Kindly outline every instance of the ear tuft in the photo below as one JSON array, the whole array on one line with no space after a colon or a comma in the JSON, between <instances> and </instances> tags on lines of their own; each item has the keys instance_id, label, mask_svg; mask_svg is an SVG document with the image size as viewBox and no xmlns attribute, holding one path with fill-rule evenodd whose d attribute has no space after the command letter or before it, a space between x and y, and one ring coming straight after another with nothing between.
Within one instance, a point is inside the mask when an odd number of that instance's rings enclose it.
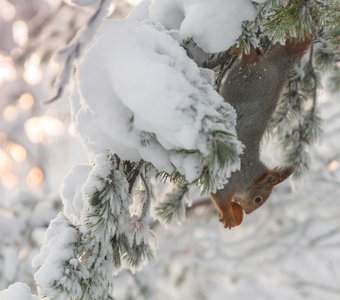
<instances>
[{"instance_id":1,"label":"ear tuft","mask_svg":"<svg viewBox=\"0 0 340 300\"><path fill-rule=\"evenodd\" d=\"M255 184L258 185L266 186L267 188L271 189L276 185L284 181L285 180L294 172L295 168L294 166L285 166L281 167L277 167L273 169L268 171L255 181Z\"/></svg>"},{"instance_id":2,"label":"ear tuft","mask_svg":"<svg viewBox=\"0 0 340 300\"><path fill-rule=\"evenodd\" d=\"M282 167L278 167L273 170L276 173L279 180L278 179L278 183L280 183L288 178L294 172L295 168L295 166L286 166Z\"/></svg>"}]
</instances>

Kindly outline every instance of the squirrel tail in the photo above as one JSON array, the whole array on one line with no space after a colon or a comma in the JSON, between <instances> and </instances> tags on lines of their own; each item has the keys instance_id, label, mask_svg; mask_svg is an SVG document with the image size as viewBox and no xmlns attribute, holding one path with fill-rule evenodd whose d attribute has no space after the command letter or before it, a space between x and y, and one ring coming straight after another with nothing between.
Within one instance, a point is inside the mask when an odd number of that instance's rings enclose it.
<instances>
[{"instance_id":1,"label":"squirrel tail","mask_svg":"<svg viewBox=\"0 0 340 300\"><path fill-rule=\"evenodd\" d=\"M299 40L295 38L287 38L285 45L277 43L268 53L268 60L277 65L282 64L288 67L292 66L299 61L309 48L312 43L312 38L307 38L304 40Z\"/></svg>"},{"instance_id":2,"label":"squirrel tail","mask_svg":"<svg viewBox=\"0 0 340 300\"><path fill-rule=\"evenodd\" d=\"M304 40L300 40L295 38L288 38L283 46L279 43L275 44L271 50L269 50L267 54L263 54L259 48L251 49L249 53L242 55L241 64L245 64L244 65L256 62L261 62L264 55L271 61L275 61L279 62L282 60L287 61L288 64L291 65L297 62L306 52L312 43L313 38L309 37Z\"/></svg>"},{"instance_id":3,"label":"squirrel tail","mask_svg":"<svg viewBox=\"0 0 340 300\"><path fill-rule=\"evenodd\" d=\"M312 43L312 38L310 37L304 40L300 40L293 38L287 39L284 48L286 49L287 53L290 57L294 59L294 62L302 57L306 52L311 45Z\"/></svg>"}]
</instances>

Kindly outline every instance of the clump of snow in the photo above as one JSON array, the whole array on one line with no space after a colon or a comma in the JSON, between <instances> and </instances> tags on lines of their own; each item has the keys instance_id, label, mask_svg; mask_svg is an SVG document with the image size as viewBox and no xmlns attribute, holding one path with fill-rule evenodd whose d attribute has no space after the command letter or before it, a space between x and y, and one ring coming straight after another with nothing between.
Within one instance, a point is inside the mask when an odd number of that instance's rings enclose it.
<instances>
[{"instance_id":1,"label":"clump of snow","mask_svg":"<svg viewBox=\"0 0 340 300\"><path fill-rule=\"evenodd\" d=\"M185 37L193 37L194 40L204 51L213 53L227 50L231 46L233 45L242 32L241 21L252 20L255 16L255 10L252 5L250 0L203 0L197 1L187 0L183 0L185 14L185 18L181 26L181 31Z\"/></svg>"},{"instance_id":2,"label":"clump of snow","mask_svg":"<svg viewBox=\"0 0 340 300\"><path fill-rule=\"evenodd\" d=\"M8 287L7 289L0 291L0 300L38 300L38 297L31 295L31 291L30 287L25 284L20 282L16 282Z\"/></svg>"},{"instance_id":3,"label":"clump of snow","mask_svg":"<svg viewBox=\"0 0 340 300\"><path fill-rule=\"evenodd\" d=\"M178 0L157 0L150 2L149 13L150 20L154 22L158 22L165 26L165 28L170 29L180 29L181 24L185 17L185 13L183 9L182 1Z\"/></svg>"},{"instance_id":4,"label":"clump of snow","mask_svg":"<svg viewBox=\"0 0 340 300\"><path fill-rule=\"evenodd\" d=\"M256 14L256 11L250 0L177 0L150 0L147 12L147 1L144 1L130 15L130 19L148 19L154 22L162 24L165 28L173 30L179 30L183 38L192 38L200 48L209 53L215 53L225 51L233 45L242 32L242 22L248 20L253 20Z\"/></svg>"},{"instance_id":5,"label":"clump of snow","mask_svg":"<svg viewBox=\"0 0 340 300\"><path fill-rule=\"evenodd\" d=\"M199 178L203 168L208 166L206 160L214 151L213 132L223 132L235 134L235 113L231 106L213 89L211 75L207 77L208 70L202 71L186 54L185 50L165 31L157 28L151 24L132 21L116 22L108 19L100 28L97 40L85 56L78 69L78 80L72 99L72 108L77 129L91 153L104 153L111 150L123 159L136 161L143 159L150 162L160 171L164 171L170 174L177 169L191 182ZM228 166L219 166L211 175L219 178L213 188L221 188L233 170L237 169L239 162L235 161ZM241 148L236 138L230 138L230 144L240 154Z\"/></svg>"}]
</instances>

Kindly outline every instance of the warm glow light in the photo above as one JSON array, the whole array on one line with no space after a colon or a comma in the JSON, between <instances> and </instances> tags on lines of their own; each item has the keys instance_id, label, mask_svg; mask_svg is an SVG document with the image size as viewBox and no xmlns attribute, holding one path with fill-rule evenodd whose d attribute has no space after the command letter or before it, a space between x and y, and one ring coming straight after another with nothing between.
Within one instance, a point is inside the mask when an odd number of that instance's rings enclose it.
<instances>
[{"instance_id":1,"label":"warm glow light","mask_svg":"<svg viewBox=\"0 0 340 300\"><path fill-rule=\"evenodd\" d=\"M3 113L3 117L5 121L10 122L15 120L18 116L18 111L16 107L14 106L8 106L4 109Z\"/></svg>"},{"instance_id":2,"label":"warm glow light","mask_svg":"<svg viewBox=\"0 0 340 300\"><path fill-rule=\"evenodd\" d=\"M5 0L0 0L0 20L2 20L5 22L10 22L15 17L16 11L15 6Z\"/></svg>"},{"instance_id":3,"label":"warm glow light","mask_svg":"<svg viewBox=\"0 0 340 300\"><path fill-rule=\"evenodd\" d=\"M16 72L13 66L12 58L4 56L0 54L0 87L4 82L9 81L10 81L16 78Z\"/></svg>"},{"instance_id":4,"label":"warm glow light","mask_svg":"<svg viewBox=\"0 0 340 300\"><path fill-rule=\"evenodd\" d=\"M1 182L2 186L8 189L11 189L16 187L18 183L18 178L12 173L4 173L6 174L2 174L1 178Z\"/></svg>"},{"instance_id":5,"label":"warm glow light","mask_svg":"<svg viewBox=\"0 0 340 300\"><path fill-rule=\"evenodd\" d=\"M33 167L29 172L26 179L27 184L33 189L40 188L42 187L43 182L44 178L43 173L41 169L37 167Z\"/></svg>"},{"instance_id":6,"label":"warm glow light","mask_svg":"<svg viewBox=\"0 0 340 300\"><path fill-rule=\"evenodd\" d=\"M10 155L16 163L17 162L21 162L25 161L27 157L27 153L24 147L18 144L13 144L15 143L8 145L8 151Z\"/></svg>"},{"instance_id":7,"label":"warm glow light","mask_svg":"<svg viewBox=\"0 0 340 300\"><path fill-rule=\"evenodd\" d=\"M20 20L18 20L14 22L12 29L13 40L21 47L25 45L28 39L28 29L27 25L24 21Z\"/></svg>"},{"instance_id":8,"label":"warm glow light","mask_svg":"<svg viewBox=\"0 0 340 300\"><path fill-rule=\"evenodd\" d=\"M328 170L331 172L335 172L340 166L340 165L339 161L336 160L332 160L329 164L328 166Z\"/></svg>"},{"instance_id":9,"label":"warm glow light","mask_svg":"<svg viewBox=\"0 0 340 300\"><path fill-rule=\"evenodd\" d=\"M40 68L40 56L36 53L35 53L31 55L31 57L26 61L25 66L25 70L23 76L27 83L31 85L35 85L41 82L42 78L42 72Z\"/></svg>"},{"instance_id":10,"label":"warm glow light","mask_svg":"<svg viewBox=\"0 0 340 300\"><path fill-rule=\"evenodd\" d=\"M18 101L19 107L24 110L30 110L32 107L34 103L34 99L32 95L28 93L25 93L21 95Z\"/></svg>"},{"instance_id":11,"label":"warm glow light","mask_svg":"<svg viewBox=\"0 0 340 300\"><path fill-rule=\"evenodd\" d=\"M1 149L0 150L0 174L1 174L8 171L11 167L12 166L12 162L10 158L6 152Z\"/></svg>"},{"instance_id":12,"label":"warm glow light","mask_svg":"<svg viewBox=\"0 0 340 300\"><path fill-rule=\"evenodd\" d=\"M41 143L46 142L62 134L64 129L63 123L58 119L53 117L47 116L43 116L39 117L35 117L28 120L24 125L26 134L32 143Z\"/></svg>"}]
</instances>

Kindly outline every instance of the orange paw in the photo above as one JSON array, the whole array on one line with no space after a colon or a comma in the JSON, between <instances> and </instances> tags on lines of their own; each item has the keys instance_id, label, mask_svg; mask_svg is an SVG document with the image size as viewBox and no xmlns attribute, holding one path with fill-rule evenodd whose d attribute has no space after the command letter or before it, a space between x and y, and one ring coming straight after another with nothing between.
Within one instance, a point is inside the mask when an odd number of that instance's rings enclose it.
<instances>
[{"instance_id":1,"label":"orange paw","mask_svg":"<svg viewBox=\"0 0 340 300\"><path fill-rule=\"evenodd\" d=\"M243 219L243 212L242 208L239 204L235 202L231 202L231 207L230 205L229 209L225 210L224 211L219 213L219 218L220 222L224 225L225 228L229 228L230 229L237 226L241 224Z\"/></svg>"}]
</instances>

